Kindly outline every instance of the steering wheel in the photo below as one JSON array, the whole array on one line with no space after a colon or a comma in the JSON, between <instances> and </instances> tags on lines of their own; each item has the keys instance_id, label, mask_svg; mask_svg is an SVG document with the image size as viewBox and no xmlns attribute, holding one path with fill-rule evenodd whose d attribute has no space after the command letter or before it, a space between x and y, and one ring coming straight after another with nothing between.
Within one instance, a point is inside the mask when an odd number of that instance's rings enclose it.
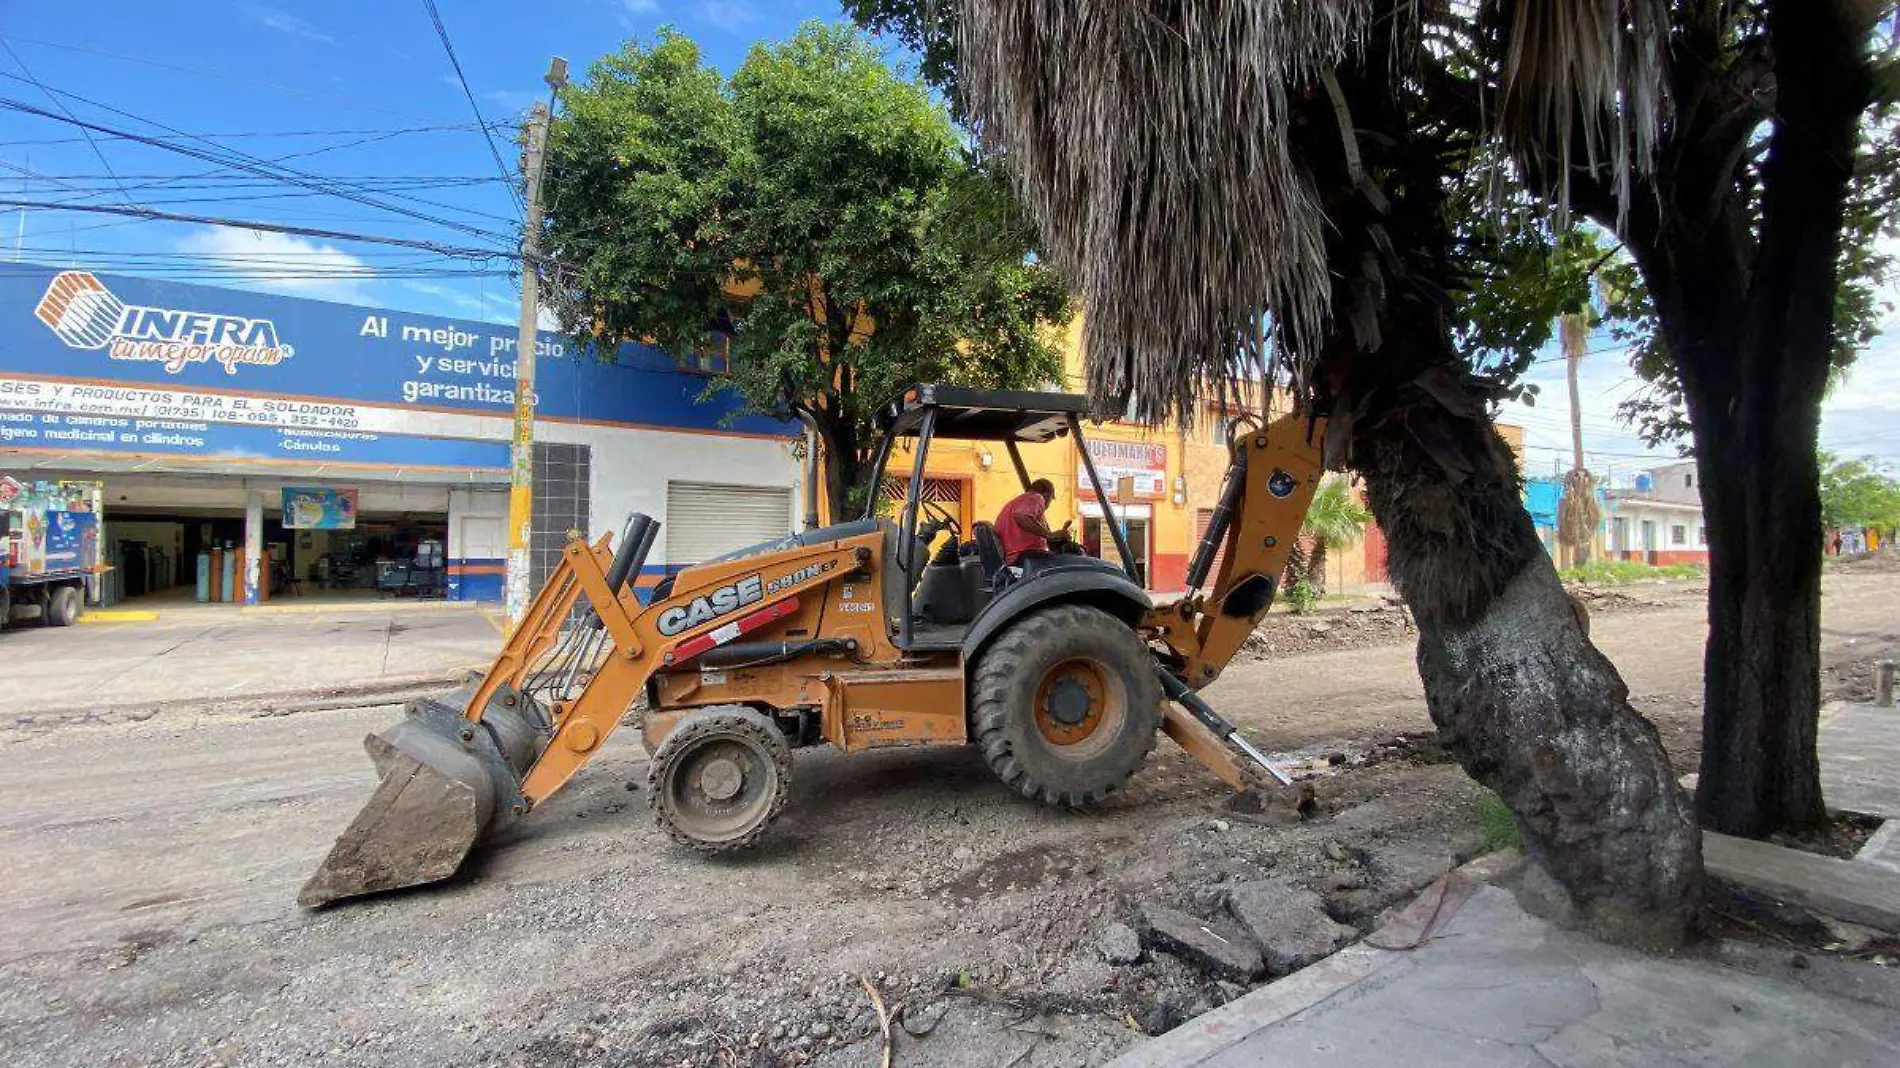
<instances>
[{"instance_id":1,"label":"steering wheel","mask_svg":"<svg viewBox=\"0 0 1900 1068\"><path fill-rule=\"evenodd\" d=\"M941 503L932 501L920 500L918 505L930 516L930 523L935 527L926 540L934 542L937 533L947 530L960 541L961 531L959 523Z\"/></svg>"}]
</instances>

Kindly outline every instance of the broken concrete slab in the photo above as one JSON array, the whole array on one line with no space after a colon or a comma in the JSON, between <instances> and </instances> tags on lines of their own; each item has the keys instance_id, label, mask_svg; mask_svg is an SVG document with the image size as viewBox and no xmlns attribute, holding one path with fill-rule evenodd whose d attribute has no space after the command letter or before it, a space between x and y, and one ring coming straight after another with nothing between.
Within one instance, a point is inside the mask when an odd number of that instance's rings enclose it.
<instances>
[{"instance_id":1,"label":"broken concrete slab","mask_svg":"<svg viewBox=\"0 0 1900 1068\"><path fill-rule=\"evenodd\" d=\"M1243 983L1251 982L1264 972L1265 965L1259 950L1246 936L1229 924L1202 919L1166 906L1145 903L1139 907L1141 934L1145 944L1172 954L1214 978Z\"/></svg>"},{"instance_id":2,"label":"broken concrete slab","mask_svg":"<svg viewBox=\"0 0 1900 1068\"><path fill-rule=\"evenodd\" d=\"M1352 1068L1392 1065L1531 1068L1620 1064L1892 1064L1900 1054L1900 1015L1868 1009L1888 999L1862 997L1841 983L1815 984L1813 970L1760 971L1693 956L1660 957L1600 944L1530 916L1500 887L1479 885L1463 904L1427 902L1439 933L1395 951L1378 948L1385 930L1321 963L1271 984L1122 1054L1109 1068L1239 1068L1273 1064L1321 1064ZM1860 966L1861 978L1892 983L1884 969Z\"/></svg>"},{"instance_id":3,"label":"broken concrete slab","mask_svg":"<svg viewBox=\"0 0 1900 1068\"><path fill-rule=\"evenodd\" d=\"M1368 877L1359 887L1330 889L1326 896L1327 910L1336 918L1346 922L1363 923L1395 905L1410 899L1456 866L1456 853L1452 842L1414 841L1405 843L1374 845L1357 852Z\"/></svg>"},{"instance_id":4,"label":"broken concrete slab","mask_svg":"<svg viewBox=\"0 0 1900 1068\"><path fill-rule=\"evenodd\" d=\"M1814 912L1893 933L1900 933L1900 881L1889 868L1817 855L1766 843L1703 832L1703 855L1705 870L1711 876L1753 892L1788 901Z\"/></svg>"},{"instance_id":5,"label":"broken concrete slab","mask_svg":"<svg viewBox=\"0 0 1900 1068\"><path fill-rule=\"evenodd\" d=\"M1238 884L1227 889L1227 910L1261 949L1269 977L1281 977L1331 955L1339 946L1358 937L1357 929L1335 922L1325 911L1323 899L1317 893L1304 889L1289 877Z\"/></svg>"}]
</instances>

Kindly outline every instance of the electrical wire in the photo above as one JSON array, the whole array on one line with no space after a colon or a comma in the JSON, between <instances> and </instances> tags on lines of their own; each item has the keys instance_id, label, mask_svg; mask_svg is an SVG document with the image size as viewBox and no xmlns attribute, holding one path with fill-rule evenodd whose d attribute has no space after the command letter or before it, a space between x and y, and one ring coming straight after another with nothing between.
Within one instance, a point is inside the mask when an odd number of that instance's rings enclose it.
<instances>
[{"instance_id":1,"label":"electrical wire","mask_svg":"<svg viewBox=\"0 0 1900 1068\"><path fill-rule=\"evenodd\" d=\"M44 96L70 119L77 119L55 93L34 75L31 69L18 55L4 38L0 38L0 45L19 67L29 82L39 89ZM106 173L111 176L123 200L128 204L132 202L131 196L124 188L96 141L89 132L84 132L86 142Z\"/></svg>"},{"instance_id":2,"label":"electrical wire","mask_svg":"<svg viewBox=\"0 0 1900 1068\"><path fill-rule=\"evenodd\" d=\"M185 139L230 139L361 136L401 135L444 132L467 132L479 130L475 124L460 123L398 128L366 129L296 130L281 131L253 130L205 133L191 136ZM0 147L29 147L84 143L86 137L77 137L0 140ZM493 121L489 126L496 129L505 128L511 124ZM156 140L170 140L161 137Z\"/></svg>"},{"instance_id":3,"label":"electrical wire","mask_svg":"<svg viewBox=\"0 0 1900 1068\"><path fill-rule=\"evenodd\" d=\"M363 102L350 97L318 92L291 86L249 78L219 70L182 65L141 57L9 34L3 36L12 42L136 64L209 78L226 85L250 85L294 96L334 102L349 110L378 113L418 121L430 121L425 117Z\"/></svg>"},{"instance_id":4,"label":"electrical wire","mask_svg":"<svg viewBox=\"0 0 1900 1068\"><path fill-rule=\"evenodd\" d=\"M0 97L0 107L74 125L82 128L119 135L151 146L266 177L275 177L288 183L331 193L337 197L444 227L467 235L505 241L505 236L481 228L390 203L345 187L326 186L321 178L284 168L272 169L274 164L207 142L222 151L235 154L236 159L186 145L162 142L143 135L61 115L11 98ZM183 133L154 122L130 116L174 133ZM464 211L452 205L435 205Z\"/></svg>"},{"instance_id":5,"label":"electrical wire","mask_svg":"<svg viewBox=\"0 0 1900 1068\"><path fill-rule=\"evenodd\" d=\"M525 219L526 209L519 193L515 190L510 172L505 163L469 86L447 30L434 0L422 0L434 27L437 35L446 53L459 84L480 127L499 174L507 182L511 196Z\"/></svg>"},{"instance_id":6,"label":"electrical wire","mask_svg":"<svg viewBox=\"0 0 1900 1068\"><path fill-rule=\"evenodd\" d=\"M0 208L12 207L45 210L56 210L129 216L152 220L195 223L333 240L340 240L423 249L456 258L522 260L525 254L517 251L451 246L425 240L336 231L248 220L170 212L132 206L122 208L106 205L82 205L8 198L0 200ZM534 262L558 268L569 267L549 257L537 255L532 258Z\"/></svg>"}]
</instances>

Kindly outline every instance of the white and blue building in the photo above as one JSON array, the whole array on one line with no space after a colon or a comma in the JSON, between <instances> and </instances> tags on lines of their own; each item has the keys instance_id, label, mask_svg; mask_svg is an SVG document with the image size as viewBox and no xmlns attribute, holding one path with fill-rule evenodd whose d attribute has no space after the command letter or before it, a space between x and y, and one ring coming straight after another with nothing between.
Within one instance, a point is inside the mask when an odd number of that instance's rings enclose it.
<instances>
[{"instance_id":1,"label":"white and blue building","mask_svg":"<svg viewBox=\"0 0 1900 1068\"><path fill-rule=\"evenodd\" d=\"M369 591L378 567L406 561L433 542L443 558L448 597L493 601L501 596L517 339L513 328L486 323L146 278L19 264L0 267L0 471L24 482L78 480L104 483L105 561L118 567L113 586L127 596L192 585L202 551L243 548L252 560L268 548L280 577ZM641 583L649 586L668 570L790 530L801 494L796 427L740 412L730 398L704 400L705 375L648 346L622 345L612 360L544 331L537 356L535 560L542 573L572 530L594 537L620 528L631 511L645 511L665 524ZM282 515L285 488L327 490L354 502L355 526L350 529L300 529Z\"/></svg>"}]
</instances>

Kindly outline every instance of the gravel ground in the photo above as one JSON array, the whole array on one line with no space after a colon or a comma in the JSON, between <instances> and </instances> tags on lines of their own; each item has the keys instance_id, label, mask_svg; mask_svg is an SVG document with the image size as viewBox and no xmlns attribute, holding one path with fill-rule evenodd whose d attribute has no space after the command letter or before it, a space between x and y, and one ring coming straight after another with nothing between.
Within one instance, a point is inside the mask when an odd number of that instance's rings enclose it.
<instances>
[{"instance_id":1,"label":"gravel ground","mask_svg":"<svg viewBox=\"0 0 1900 1068\"><path fill-rule=\"evenodd\" d=\"M897 1015L897 1064L1033 1067L1097 1064L1143 1036L1242 993L1159 953L1115 967L1101 953L1103 930L1150 902L1209 916L1230 884L1289 874L1325 891L1328 912L1363 931L1380 912L1477 848L1476 788L1429 745L1390 740L1428 729L1407 638L1236 664L1208 696L1261 742L1313 769L1320 811L1303 825L1275 826L1225 811L1219 782L1165 741L1128 794L1100 813L1068 814L1031 805L1000 786L972 750L890 751L849 758L824 749L798 753L791 805L756 852L707 861L668 845L644 812L644 758L630 736L617 739L563 792L489 846L452 883L312 913L294 907L294 893L374 783L358 740L398 714L389 707L264 716L233 712L0 735L12 800L0 822L0 845L12 868L0 914L0 1050L8 1065L114 1065L874 1065L881 1046L865 979ZM1693 757L1703 608L1690 586L1624 592L1653 604L1595 615L1593 631L1679 758ZM1890 609L1900 574L1865 569L1829 572L1824 641L1833 686L1849 688L1897 632Z\"/></svg>"}]
</instances>

